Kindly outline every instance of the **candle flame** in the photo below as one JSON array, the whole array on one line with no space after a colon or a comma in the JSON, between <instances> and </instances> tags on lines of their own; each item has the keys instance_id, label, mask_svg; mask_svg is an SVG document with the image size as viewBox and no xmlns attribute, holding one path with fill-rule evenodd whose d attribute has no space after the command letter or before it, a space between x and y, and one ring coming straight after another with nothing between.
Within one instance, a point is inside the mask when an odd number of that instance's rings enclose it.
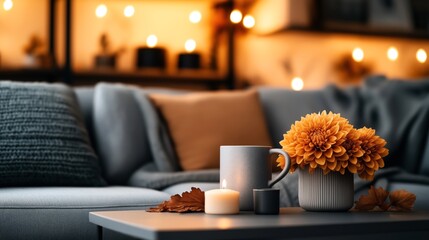
<instances>
[{"instance_id":1,"label":"candle flame","mask_svg":"<svg viewBox=\"0 0 429 240\"><path fill-rule=\"evenodd\" d=\"M425 50L423 49L419 49L416 53L416 57L417 61L421 63L425 63L427 59L427 54Z\"/></svg>"},{"instance_id":2,"label":"candle flame","mask_svg":"<svg viewBox=\"0 0 429 240\"><path fill-rule=\"evenodd\" d=\"M222 183L222 187L220 188L225 189L227 188L227 183L226 179L223 179Z\"/></svg>"},{"instance_id":3,"label":"candle flame","mask_svg":"<svg viewBox=\"0 0 429 240\"><path fill-rule=\"evenodd\" d=\"M352 57L354 61L358 62L362 62L364 58L364 51L360 48L355 48L352 52Z\"/></svg>"},{"instance_id":4,"label":"candle flame","mask_svg":"<svg viewBox=\"0 0 429 240\"><path fill-rule=\"evenodd\" d=\"M149 48L152 48L156 46L158 41L157 37L156 36L152 34L153 35L149 35L146 40L146 43Z\"/></svg>"},{"instance_id":5,"label":"candle flame","mask_svg":"<svg viewBox=\"0 0 429 240\"><path fill-rule=\"evenodd\" d=\"M185 48L186 52L190 53L194 51L196 48L196 41L192 39L188 39L185 43Z\"/></svg>"}]
</instances>

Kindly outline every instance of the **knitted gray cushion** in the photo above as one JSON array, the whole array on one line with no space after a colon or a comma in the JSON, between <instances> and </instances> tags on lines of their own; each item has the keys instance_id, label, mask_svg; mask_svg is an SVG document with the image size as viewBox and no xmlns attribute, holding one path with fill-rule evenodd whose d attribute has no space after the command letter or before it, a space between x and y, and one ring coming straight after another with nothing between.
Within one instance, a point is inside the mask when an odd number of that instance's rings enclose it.
<instances>
[{"instance_id":1,"label":"knitted gray cushion","mask_svg":"<svg viewBox=\"0 0 429 240\"><path fill-rule=\"evenodd\" d=\"M74 93L71 89L64 85L58 84L30 83L18 83L6 81L0 81L0 186L99 186L106 185L101 177L97 157L89 142L88 134L84 126L82 117L78 107Z\"/></svg>"}]
</instances>

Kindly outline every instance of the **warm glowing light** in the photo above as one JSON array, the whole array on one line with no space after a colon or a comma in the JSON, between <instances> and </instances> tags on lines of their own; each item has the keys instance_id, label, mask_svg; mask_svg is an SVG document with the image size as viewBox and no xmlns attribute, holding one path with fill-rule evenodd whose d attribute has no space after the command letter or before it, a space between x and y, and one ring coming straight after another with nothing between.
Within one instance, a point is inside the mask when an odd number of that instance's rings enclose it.
<instances>
[{"instance_id":1,"label":"warm glowing light","mask_svg":"<svg viewBox=\"0 0 429 240\"><path fill-rule=\"evenodd\" d=\"M304 87L304 82L301 78L297 77L296 77L292 79L291 84L291 88L295 91L301 91Z\"/></svg>"},{"instance_id":2,"label":"warm glowing light","mask_svg":"<svg viewBox=\"0 0 429 240\"><path fill-rule=\"evenodd\" d=\"M149 35L146 40L146 43L148 47L152 48L156 46L158 41L157 37L156 36L152 34L153 35Z\"/></svg>"},{"instance_id":3,"label":"warm glowing light","mask_svg":"<svg viewBox=\"0 0 429 240\"><path fill-rule=\"evenodd\" d=\"M134 16L135 10L134 6L130 5L128 5L124 8L124 12L123 12L125 17L130 17Z\"/></svg>"},{"instance_id":4,"label":"warm glowing light","mask_svg":"<svg viewBox=\"0 0 429 240\"><path fill-rule=\"evenodd\" d=\"M387 58L391 61L395 61L397 60L399 55L398 50L394 47L390 47L387 51Z\"/></svg>"},{"instance_id":5,"label":"warm glowing light","mask_svg":"<svg viewBox=\"0 0 429 240\"><path fill-rule=\"evenodd\" d=\"M227 187L227 183L226 179L223 179L221 188L224 189L228 188Z\"/></svg>"},{"instance_id":6,"label":"warm glowing light","mask_svg":"<svg viewBox=\"0 0 429 240\"><path fill-rule=\"evenodd\" d=\"M355 48L352 53L352 57L354 61L358 62L362 62L364 58L364 51L360 48Z\"/></svg>"},{"instance_id":7,"label":"warm glowing light","mask_svg":"<svg viewBox=\"0 0 429 240\"><path fill-rule=\"evenodd\" d=\"M101 4L99 5L98 5L95 11L95 13L96 17L101 18L105 17L107 14L108 10L106 5L102 4Z\"/></svg>"},{"instance_id":8,"label":"warm glowing light","mask_svg":"<svg viewBox=\"0 0 429 240\"><path fill-rule=\"evenodd\" d=\"M254 27L255 25L255 19L254 17L250 15L246 15L243 20L243 25L244 27L249 29Z\"/></svg>"},{"instance_id":9,"label":"warm glowing light","mask_svg":"<svg viewBox=\"0 0 429 240\"><path fill-rule=\"evenodd\" d=\"M185 49L188 53L193 52L196 48L196 41L192 39L188 39L185 43Z\"/></svg>"},{"instance_id":10,"label":"warm glowing light","mask_svg":"<svg viewBox=\"0 0 429 240\"><path fill-rule=\"evenodd\" d=\"M242 19L243 16L242 15L241 11L237 10L233 10L230 15L230 21L233 23L239 23Z\"/></svg>"},{"instance_id":11,"label":"warm glowing light","mask_svg":"<svg viewBox=\"0 0 429 240\"><path fill-rule=\"evenodd\" d=\"M427 54L425 50L423 49L418 49L418 51L416 53L416 57L417 61L421 63L425 63L427 59Z\"/></svg>"},{"instance_id":12,"label":"warm glowing light","mask_svg":"<svg viewBox=\"0 0 429 240\"><path fill-rule=\"evenodd\" d=\"M190 22L195 24L200 22L202 18L202 14L198 11L194 10L196 11L192 11L189 15L189 20Z\"/></svg>"},{"instance_id":13,"label":"warm glowing light","mask_svg":"<svg viewBox=\"0 0 429 240\"><path fill-rule=\"evenodd\" d=\"M13 5L13 4L12 0L5 0L3 3L3 7L5 11L8 11L12 9Z\"/></svg>"}]
</instances>

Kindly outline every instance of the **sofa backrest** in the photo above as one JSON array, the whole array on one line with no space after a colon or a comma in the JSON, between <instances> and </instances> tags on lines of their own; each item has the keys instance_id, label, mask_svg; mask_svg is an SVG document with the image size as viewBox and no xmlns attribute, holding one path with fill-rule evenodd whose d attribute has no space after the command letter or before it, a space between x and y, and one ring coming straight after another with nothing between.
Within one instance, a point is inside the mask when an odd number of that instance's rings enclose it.
<instances>
[{"instance_id":1,"label":"sofa backrest","mask_svg":"<svg viewBox=\"0 0 429 240\"><path fill-rule=\"evenodd\" d=\"M376 134L384 138L387 142L387 148L391 151L385 160L387 166L399 166L408 172L429 175L429 85L429 81L414 82L410 81L388 80L383 77L373 77L366 80L364 85L343 89L333 86L329 86L321 90L296 92L287 89L275 88L263 88L259 89L261 99L265 112L268 126L273 142L277 144L283 138L282 134L286 133L294 122L307 114L325 110L339 113L353 124L355 128L368 127L376 129Z\"/></svg>"},{"instance_id":2,"label":"sofa backrest","mask_svg":"<svg viewBox=\"0 0 429 240\"><path fill-rule=\"evenodd\" d=\"M429 151L427 145L429 141L429 80L420 83L388 80L376 77L367 80L363 86L343 89L333 86L329 86L320 90L296 92L288 89L263 87L258 90L274 148L280 146L279 142L295 121L308 114L325 110L339 113L346 118L357 128L365 126L377 129L377 134L386 139L390 153L386 160L387 166L400 166L409 172L429 175ZM144 89L127 86L110 84L100 84L93 88L76 88L77 96L94 146L100 157L106 179L109 183L123 184L126 180L138 167L148 163L154 164L158 170L166 172L179 170L177 164L174 148L165 125L158 116L150 101L146 98L147 94L156 91L166 91L172 94L182 93L180 91L170 90ZM103 95L97 97L97 93ZM95 107L94 102L99 103Z\"/></svg>"}]
</instances>

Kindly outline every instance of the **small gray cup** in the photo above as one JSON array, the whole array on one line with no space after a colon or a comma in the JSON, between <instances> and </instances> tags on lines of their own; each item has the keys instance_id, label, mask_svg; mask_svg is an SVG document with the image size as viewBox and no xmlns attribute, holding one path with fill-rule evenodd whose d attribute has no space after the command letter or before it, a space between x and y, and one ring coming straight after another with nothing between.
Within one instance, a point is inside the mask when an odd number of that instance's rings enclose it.
<instances>
[{"instance_id":1,"label":"small gray cup","mask_svg":"<svg viewBox=\"0 0 429 240\"><path fill-rule=\"evenodd\" d=\"M254 203L254 210L255 214L275 215L279 214L279 206L280 190L278 189L273 189L270 188L266 189L254 189L253 191Z\"/></svg>"},{"instance_id":2,"label":"small gray cup","mask_svg":"<svg viewBox=\"0 0 429 240\"><path fill-rule=\"evenodd\" d=\"M240 194L240 210L245 211L252 211L254 207L253 200L253 189L257 189L270 188L277 182L287 175L290 167L290 160L288 154L281 149L273 149L269 146L254 146L243 145L239 146L220 146L220 183L222 184L223 180L226 180L228 189L237 190ZM282 154L285 158L285 167L275 179L271 180L272 173L270 157L271 154Z\"/></svg>"}]
</instances>

